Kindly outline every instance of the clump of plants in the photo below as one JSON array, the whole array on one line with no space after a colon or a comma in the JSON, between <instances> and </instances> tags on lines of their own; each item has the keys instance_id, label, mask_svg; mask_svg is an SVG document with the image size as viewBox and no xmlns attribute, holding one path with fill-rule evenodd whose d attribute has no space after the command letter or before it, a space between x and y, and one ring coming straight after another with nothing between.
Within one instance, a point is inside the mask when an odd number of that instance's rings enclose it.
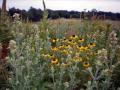
<instances>
[{"instance_id":1,"label":"clump of plants","mask_svg":"<svg viewBox=\"0 0 120 90\"><path fill-rule=\"evenodd\" d=\"M119 88L119 58L120 60L119 53L119 40L118 33L114 30L110 24L104 22L98 21L93 21L83 20L79 25L71 21L70 24L65 23L61 23L55 24L51 23L47 18L47 10L43 1L45 10L44 17L40 23L36 24L27 22L27 23L21 22L17 13L14 15L15 19L11 28L10 32L14 35L14 39L10 38L9 39L5 38L1 39L0 52L3 48L3 43L1 42L8 40L7 47L9 51L4 60L7 60L7 62L12 64L1 64L3 65L0 71L1 74L7 74L7 76L3 77L0 76L1 80L0 81L7 78L7 83L11 84L11 90L82 90L80 89L87 90L113 90ZM7 32L1 30L5 30L6 30L8 26L4 26L4 29L3 29L3 24L1 24L0 31L8 36L12 34L7 35ZM5 71L10 70L10 77L7 77L9 73ZM10 22L7 23L9 28ZM4 54L0 54L2 58Z\"/></svg>"},{"instance_id":2,"label":"clump of plants","mask_svg":"<svg viewBox=\"0 0 120 90\"><path fill-rule=\"evenodd\" d=\"M8 63L9 48L9 42L13 37L11 33L10 24L11 26L10 21L10 20L8 16L7 17L7 12L6 12L2 10L0 14L1 14L0 17L0 90L6 90L7 88L11 88L9 81L10 75L11 77L10 73L13 69L13 68L9 62Z\"/></svg>"}]
</instances>

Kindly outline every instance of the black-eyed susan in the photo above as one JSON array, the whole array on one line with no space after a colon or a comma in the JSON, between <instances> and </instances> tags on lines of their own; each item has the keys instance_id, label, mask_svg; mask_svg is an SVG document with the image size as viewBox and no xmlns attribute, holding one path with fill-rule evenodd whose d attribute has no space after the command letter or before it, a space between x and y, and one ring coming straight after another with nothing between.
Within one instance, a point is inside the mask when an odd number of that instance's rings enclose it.
<instances>
[{"instance_id":1,"label":"black-eyed susan","mask_svg":"<svg viewBox=\"0 0 120 90\"><path fill-rule=\"evenodd\" d=\"M57 41L54 39L52 39L53 44L55 42Z\"/></svg>"},{"instance_id":2,"label":"black-eyed susan","mask_svg":"<svg viewBox=\"0 0 120 90\"><path fill-rule=\"evenodd\" d=\"M82 62L82 58L78 56L75 56L73 59L74 62Z\"/></svg>"},{"instance_id":3,"label":"black-eyed susan","mask_svg":"<svg viewBox=\"0 0 120 90\"><path fill-rule=\"evenodd\" d=\"M80 46L76 45L76 49L79 49Z\"/></svg>"},{"instance_id":4,"label":"black-eyed susan","mask_svg":"<svg viewBox=\"0 0 120 90\"><path fill-rule=\"evenodd\" d=\"M55 57L52 53L51 55L49 55L50 60L51 59Z\"/></svg>"},{"instance_id":5,"label":"black-eyed susan","mask_svg":"<svg viewBox=\"0 0 120 90\"><path fill-rule=\"evenodd\" d=\"M63 38L62 41L65 42L68 40L65 38Z\"/></svg>"},{"instance_id":6,"label":"black-eyed susan","mask_svg":"<svg viewBox=\"0 0 120 90\"><path fill-rule=\"evenodd\" d=\"M89 50L87 46L84 46L84 50L86 51Z\"/></svg>"},{"instance_id":7,"label":"black-eyed susan","mask_svg":"<svg viewBox=\"0 0 120 90\"><path fill-rule=\"evenodd\" d=\"M53 51L57 51L60 50L56 47L52 47L51 50Z\"/></svg>"},{"instance_id":8,"label":"black-eyed susan","mask_svg":"<svg viewBox=\"0 0 120 90\"><path fill-rule=\"evenodd\" d=\"M63 40L66 41L68 39L64 38Z\"/></svg>"},{"instance_id":9,"label":"black-eyed susan","mask_svg":"<svg viewBox=\"0 0 120 90\"><path fill-rule=\"evenodd\" d=\"M62 49L66 48L65 47L64 45L61 45L57 48Z\"/></svg>"},{"instance_id":10,"label":"black-eyed susan","mask_svg":"<svg viewBox=\"0 0 120 90\"><path fill-rule=\"evenodd\" d=\"M55 38L54 38L50 40L54 43L59 41L59 39Z\"/></svg>"},{"instance_id":11,"label":"black-eyed susan","mask_svg":"<svg viewBox=\"0 0 120 90\"><path fill-rule=\"evenodd\" d=\"M57 58L53 58L51 61L52 64L58 64L58 59Z\"/></svg>"},{"instance_id":12,"label":"black-eyed susan","mask_svg":"<svg viewBox=\"0 0 120 90\"><path fill-rule=\"evenodd\" d=\"M85 51L85 47L83 46L79 46L79 51Z\"/></svg>"},{"instance_id":13,"label":"black-eyed susan","mask_svg":"<svg viewBox=\"0 0 120 90\"><path fill-rule=\"evenodd\" d=\"M60 40L62 41L60 42L65 43L69 41L65 38L64 38Z\"/></svg>"},{"instance_id":14,"label":"black-eyed susan","mask_svg":"<svg viewBox=\"0 0 120 90\"><path fill-rule=\"evenodd\" d=\"M84 38L81 38L77 41L80 42L84 42Z\"/></svg>"},{"instance_id":15,"label":"black-eyed susan","mask_svg":"<svg viewBox=\"0 0 120 90\"><path fill-rule=\"evenodd\" d=\"M77 35L74 35L70 36L70 39L77 39L79 37Z\"/></svg>"},{"instance_id":16,"label":"black-eyed susan","mask_svg":"<svg viewBox=\"0 0 120 90\"><path fill-rule=\"evenodd\" d=\"M66 44L68 45L65 45L66 50L67 49L70 48L70 45Z\"/></svg>"},{"instance_id":17,"label":"black-eyed susan","mask_svg":"<svg viewBox=\"0 0 120 90\"><path fill-rule=\"evenodd\" d=\"M66 54L68 54L68 51L66 50L62 50L61 53Z\"/></svg>"},{"instance_id":18,"label":"black-eyed susan","mask_svg":"<svg viewBox=\"0 0 120 90\"><path fill-rule=\"evenodd\" d=\"M41 55L45 58L49 58L50 59L54 58L54 55L53 54L49 55L51 54L43 54Z\"/></svg>"},{"instance_id":19,"label":"black-eyed susan","mask_svg":"<svg viewBox=\"0 0 120 90\"><path fill-rule=\"evenodd\" d=\"M88 61L84 61L86 62L83 62L83 67L86 68L90 67L90 63Z\"/></svg>"},{"instance_id":20,"label":"black-eyed susan","mask_svg":"<svg viewBox=\"0 0 120 90\"><path fill-rule=\"evenodd\" d=\"M75 42L73 42L72 45L77 45L77 43Z\"/></svg>"},{"instance_id":21,"label":"black-eyed susan","mask_svg":"<svg viewBox=\"0 0 120 90\"><path fill-rule=\"evenodd\" d=\"M93 43L89 43L88 46L90 48L97 46L96 45L96 43L94 41Z\"/></svg>"},{"instance_id":22,"label":"black-eyed susan","mask_svg":"<svg viewBox=\"0 0 120 90\"><path fill-rule=\"evenodd\" d=\"M67 39L69 40L66 42L70 43L74 41L72 39Z\"/></svg>"},{"instance_id":23,"label":"black-eyed susan","mask_svg":"<svg viewBox=\"0 0 120 90\"><path fill-rule=\"evenodd\" d=\"M46 58L47 56L47 54L41 54L41 56Z\"/></svg>"},{"instance_id":24,"label":"black-eyed susan","mask_svg":"<svg viewBox=\"0 0 120 90\"><path fill-rule=\"evenodd\" d=\"M70 41L68 40L67 44L72 45L73 41L71 39Z\"/></svg>"},{"instance_id":25,"label":"black-eyed susan","mask_svg":"<svg viewBox=\"0 0 120 90\"><path fill-rule=\"evenodd\" d=\"M70 42L72 42L72 39L67 40Z\"/></svg>"}]
</instances>

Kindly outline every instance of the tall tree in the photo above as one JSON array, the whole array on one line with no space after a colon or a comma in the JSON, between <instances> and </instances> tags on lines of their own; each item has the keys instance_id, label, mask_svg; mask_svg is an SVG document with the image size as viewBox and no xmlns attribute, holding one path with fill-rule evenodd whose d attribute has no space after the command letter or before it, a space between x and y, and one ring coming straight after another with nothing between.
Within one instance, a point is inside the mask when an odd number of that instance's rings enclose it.
<instances>
[{"instance_id":1,"label":"tall tree","mask_svg":"<svg viewBox=\"0 0 120 90\"><path fill-rule=\"evenodd\" d=\"M2 7L2 11L5 12L6 12L6 6L7 0L3 0Z\"/></svg>"}]
</instances>

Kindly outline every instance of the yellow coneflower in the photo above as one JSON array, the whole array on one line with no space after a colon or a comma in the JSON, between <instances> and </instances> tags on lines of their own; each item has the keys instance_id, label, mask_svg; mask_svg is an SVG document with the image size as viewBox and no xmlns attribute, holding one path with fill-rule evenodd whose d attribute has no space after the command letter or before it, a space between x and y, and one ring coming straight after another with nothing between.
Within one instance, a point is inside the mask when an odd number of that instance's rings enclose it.
<instances>
[{"instance_id":1,"label":"yellow coneflower","mask_svg":"<svg viewBox=\"0 0 120 90\"><path fill-rule=\"evenodd\" d=\"M92 46L95 47L96 45L95 41L93 44L92 42Z\"/></svg>"},{"instance_id":2,"label":"yellow coneflower","mask_svg":"<svg viewBox=\"0 0 120 90\"><path fill-rule=\"evenodd\" d=\"M58 64L58 59L57 58L53 58L51 61L52 64Z\"/></svg>"},{"instance_id":3,"label":"yellow coneflower","mask_svg":"<svg viewBox=\"0 0 120 90\"><path fill-rule=\"evenodd\" d=\"M71 45L72 45L73 42L71 41L66 42Z\"/></svg>"},{"instance_id":4,"label":"yellow coneflower","mask_svg":"<svg viewBox=\"0 0 120 90\"><path fill-rule=\"evenodd\" d=\"M84 40L85 39L81 38L77 41L80 42L84 42Z\"/></svg>"},{"instance_id":5,"label":"yellow coneflower","mask_svg":"<svg viewBox=\"0 0 120 90\"><path fill-rule=\"evenodd\" d=\"M61 53L68 54L68 51L66 50L62 50Z\"/></svg>"},{"instance_id":6,"label":"yellow coneflower","mask_svg":"<svg viewBox=\"0 0 120 90\"><path fill-rule=\"evenodd\" d=\"M72 39L69 39L69 42L72 42Z\"/></svg>"},{"instance_id":7,"label":"yellow coneflower","mask_svg":"<svg viewBox=\"0 0 120 90\"><path fill-rule=\"evenodd\" d=\"M53 57L54 59L54 55L52 54L50 54L52 55L48 54L48 58L52 59Z\"/></svg>"},{"instance_id":8,"label":"yellow coneflower","mask_svg":"<svg viewBox=\"0 0 120 90\"><path fill-rule=\"evenodd\" d=\"M64 38L60 41L65 42L68 40L65 38Z\"/></svg>"},{"instance_id":9,"label":"yellow coneflower","mask_svg":"<svg viewBox=\"0 0 120 90\"><path fill-rule=\"evenodd\" d=\"M77 45L77 43L75 42L73 42L72 45Z\"/></svg>"},{"instance_id":10,"label":"yellow coneflower","mask_svg":"<svg viewBox=\"0 0 120 90\"><path fill-rule=\"evenodd\" d=\"M72 39L68 39L67 42L69 44L70 44L74 41Z\"/></svg>"},{"instance_id":11,"label":"yellow coneflower","mask_svg":"<svg viewBox=\"0 0 120 90\"><path fill-rule=\"evenodd\" d=\"M70 48L70 45L65 45L66 50L67 49Z\"/></svg>"},{"instance_id":12,"label":"yellow coneflower","mask_svg":"<svg viewBox=\"0 0 120 90\"><path fill-rule=\"evenodd\" d=\"M44 54L40 54L42 55L41 56L46 57L48 56Z\"/></svg>"},{"instance_id":13,"label":"yellow coneflower","mask_svg":"<svg viewBox=\"0 0 120 90\"><path fill-rule=\"evenodd\" d=\"M79 46L79 51L84 51L85 49L85 47L83 46Z\"/></svg>"},{"instance_id":14,"label":"yellow coneflower","mask_svg":"<svg viewBox=\"0 0 120 90\"><path fill-rule=\"evenodd\" d=\"M53 51L57 51L60 50L56 47L52 47L51 50Z\"/></svg>"},{"instance_id":15,"label":"yellow coneflower","mask_svg":"<svg viewBox=\"0 0 120 90\"><path fill-rule=\"evenodd\" d=\"M66 41L68 39L64 38L63 40Z\"/></svg>"},{"instance_id":16,"label":"yellow coneflower","mask_svg":"<svg viewBox=\"0 0 120 90\"><path fill-rule=\"evenodd\" d=\"M77 56L76 55L73 59L73 61L78 62L82 62L82 58Z\"/></svg>"},{"instance_id":17,"label":"yellow coneflower","mask_svg":"<svg viewBox=\"0 0 120 90\"><path fill-rule=\"evenodd\" d=\"M84 68L88 68L90 65L91 64L87 61L85 61L84 63L83 61L83 66Z\"/></svg>"},{"instance_id":18,"label":"yellow coneflower","mask_svg":"<svg viewBox=\"0 0 120 90\"><path fill-rule=\"evenodd\" d=\"M77 39L79 37L77 35L74 35L70 36L70 39Z\"/></svg>"},{"instance_id":19,"label":"yellow coneflower","mask_svg":"<svg viewBox=\"0 0 120 90\"><path fill-rule=\"evenodd\" d=\"M94 41L93 43L89 43L88 46L89 47L91 48L96 46L96 43Z\"/></svg>"},{"instance_id":20,"label":"yellow coneflower","mask_svg":"<svg viewBox=\"0 0 120 90\"><path fill-rule=\"evenodd\" d=\"M55 40L54 38L52 41L53 43L57 41Z\"/></svg>"},{"instance_id":21,"label":"yellow coneflower","mask_svg":"<svg viewBox=\"0 0 120 90\"><path fill-rule=\"evenodd\" d=\"M76 49L79 49L80 46L76 45Z\"/></svg>"},{"instance_id":22,"label":"yellow coneflower","mask_svg":"<svg viewBox=\"0 0 120 90\"><path fill-rule=\"evenodd\" d=\"M84 48L85 51L89 49L88 48L86 45Z\"/></svg>"},{"instance_id":23,"label":"yellow coneflower","mask_svg":"<svg viewBox=\"0 0 120 90\"><path fill-rule=\"evenodd\" d=\"M66 48L65 47L64 45L61 45L57 48L62 49Z\"/></svg>"},{"instance_id":24,"label":"yellow coneflower","mask_svg":"<svg viewBox=\"0 0 120 90\"><path fill-rule=\"evenodd\" d=\"M41 55L45 58L50 58L48 59L54 58L54 55L47 54L43 54Z\"/></svg>"},{"instance_id":25,"label":"yellow coneflower","mask_svg":"<svg viewBox=\"0 0 120 90\"><path fill-rule=\"evenodd\" d=\"M60 40L56 38L55 38L51 40L53 43L58 42Z\"/></svg>"}]
</instances>

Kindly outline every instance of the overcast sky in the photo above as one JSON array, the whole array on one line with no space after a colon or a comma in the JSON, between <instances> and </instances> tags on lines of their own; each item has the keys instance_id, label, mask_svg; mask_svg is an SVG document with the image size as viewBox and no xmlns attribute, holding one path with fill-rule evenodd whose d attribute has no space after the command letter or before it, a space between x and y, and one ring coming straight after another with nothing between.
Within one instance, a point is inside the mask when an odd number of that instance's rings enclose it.
<instances>
[{"instance_id":1,"label":"overcast sky","mask_svg":"<svg viewBox=\"0 0 120 90\"><path fill-rule=\"evenodd\" d=\"M47 8L55 10L67 10L71 11L69 10L83 11L85 9L89 10L94 9L96 9L100 11L106 11L110 12L108 11L115 12L120 12L120 0L45 0L46 6ZM8 9L12 7L21 8L19 9L24 9L28 10L31 6L36 8L40 8L43 9L42 0L6 0L8 1L7 3L7 7ZM2 4L2 0L0 0L0 7Z\"/></svg>"}]
</instances>

